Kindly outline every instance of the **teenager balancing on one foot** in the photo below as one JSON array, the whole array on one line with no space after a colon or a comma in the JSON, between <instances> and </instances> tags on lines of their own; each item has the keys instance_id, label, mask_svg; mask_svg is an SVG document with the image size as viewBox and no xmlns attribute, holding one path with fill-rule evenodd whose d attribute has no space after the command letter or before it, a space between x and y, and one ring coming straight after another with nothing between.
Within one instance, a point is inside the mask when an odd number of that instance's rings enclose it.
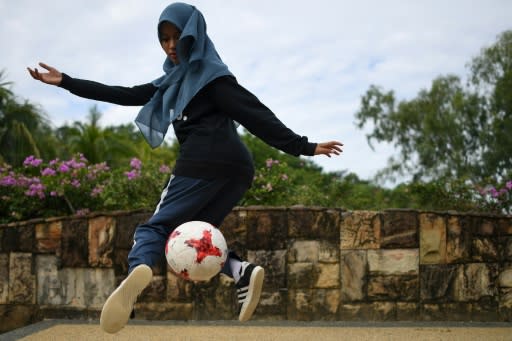
<instances>
[{"instance_id":1,"label":"teenager balancing on one foot","mask_svg":"<svg viewBox=\"0 0 512 341\"><path fill-rule=\"evenodd\" d=\"M159 41L167 57L163 66L165 74L152 82L132 87L110 86L91 81L72 78L45 64L39 63L47 72L39 72L36 68L28 70L32 77L45 83L59 86L81 97L123 105L143 106L135 121L148 142L154 148L161 144L171 122L180 145L180 152L170 179L162 194L153 216L145 223L136 228L133 247L128 256L129 269L127 277L109 297L103 307L100 319L101 326L106 332L115 333L125 326L132 312L137 297L150 282L152 277L151 267L159 263L163 255L166 241L173 229L185 222L195 220L206 221L218 227L250 186L254 175L254 169L251 155L239 138L236 121L268 144L292 155L339 155L342 151L340 142L310 143L306 136L299 136L288 128L263 104L251 93L240 85L219 56L206 32L206 25L202 14L195 7L182 3L168 5L161 15L157 27ZM239 320L246 321L251 317L258 303L263 284L264 268L242 260L231 251L221 272L234 278L240 305Z\"/></svg>"}]
</instances>

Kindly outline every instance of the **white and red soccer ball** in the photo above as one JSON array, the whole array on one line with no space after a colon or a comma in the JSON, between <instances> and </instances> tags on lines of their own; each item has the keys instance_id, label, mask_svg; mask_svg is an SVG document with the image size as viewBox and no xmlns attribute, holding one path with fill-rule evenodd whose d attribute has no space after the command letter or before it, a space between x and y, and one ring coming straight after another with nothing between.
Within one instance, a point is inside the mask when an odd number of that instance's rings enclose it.
<instances>
[{"instance_id":1,"label":"white and red soccer ball","mask_svg":"<svg viewBox=\"0 0 512 341\"><path fill-rule=\"evenodd\" d=\"M178 276L187 280L196 281L207 281L219 273L223 266L227 258L228 250L226 242L221 232L211 224L200 221L190 221L179 226L171 233L166 244L165 253L167 261L172 271Z\"/></svg>"}]
</instances>

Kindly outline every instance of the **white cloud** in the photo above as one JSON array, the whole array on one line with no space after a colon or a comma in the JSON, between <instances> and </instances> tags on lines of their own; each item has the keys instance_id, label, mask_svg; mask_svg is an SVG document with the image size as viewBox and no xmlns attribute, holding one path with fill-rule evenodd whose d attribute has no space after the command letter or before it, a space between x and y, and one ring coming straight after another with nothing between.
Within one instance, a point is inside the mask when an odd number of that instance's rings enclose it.
<instances>
[{"instance_id":1,"label":"white cloud","mask_svg":"<svg viewBox=\"0 0 512 341\"><path fill-rule=\"evenodd\" d=\"M422 88L428 88L432 80L440 74L454 73L462 77L466 75L465 64L485 46L493 43L497 35L511 26L512 2L504 0L400 1L347 1L317 0L313 2L300 2L289 0L203 0L191 2L204 13L210 35L223 59L245 87L252 91L291 128L314 141L340 139L345 145L344 155L339 158L314 158L327 170L349 169L365 179L371 177L395 151L390 145L377 146L375 153L366 145L365 132L354 128L354 115L358 108L360 98L372 83L396 92L397 98L411 98ZM156 22L167 1L144 2L133 0L101 0L53 1L43 4L30 0L0 1L0 39L3 49L0 67L7 71L8 80L15 82L14 92L22 97L41 104L56 125L84 119L94 102L75 97L63 90L34 82L24 68L44 61L75 77L91 79L110 84L129 86L148 82L160 75L163 55L156 39ZM96 103L104 113L103 125L132 122L139 109Z\"/></svg>"}]
</instances>

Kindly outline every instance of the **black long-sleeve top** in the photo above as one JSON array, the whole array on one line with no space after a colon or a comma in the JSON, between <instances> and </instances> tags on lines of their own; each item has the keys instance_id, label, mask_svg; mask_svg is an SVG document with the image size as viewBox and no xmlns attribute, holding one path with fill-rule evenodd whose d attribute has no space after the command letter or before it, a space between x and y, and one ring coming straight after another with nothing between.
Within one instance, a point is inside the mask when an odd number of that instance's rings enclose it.
<instances>
[{"instance_id":1,"label":"black long-sleeve top","mask_svg":"<svg viewBox=\"0 0 512 341\"><path fill-rule=\"evenodd\" d=\"M214 80L201 89L186 106L181 116L172 123L180 148L180 152L173 173L177 175L203 178L234 177L250 184L255 173L251 155L239 136L233 121L237 121L249 131L270 145L292 155L314 155L316 144L308 142L307 137L298 135L288 128L263 104L254 95L237 83L233 76L223 76ZM149 101L157 89L153 84L149 83L132 87L112 86L92 81L72 78L64 73L60 86L81 97L122 105L142 106Z\"/></svg>"}]
</instances>

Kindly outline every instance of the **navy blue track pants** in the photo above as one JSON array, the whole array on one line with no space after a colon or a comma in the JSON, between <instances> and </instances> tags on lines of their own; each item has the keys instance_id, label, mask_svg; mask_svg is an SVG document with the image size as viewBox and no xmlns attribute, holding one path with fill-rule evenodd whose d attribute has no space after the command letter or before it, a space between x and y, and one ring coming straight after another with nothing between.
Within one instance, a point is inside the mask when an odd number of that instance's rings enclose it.
<instances>
[{"instance_id":1,"label":"navy blue track pants","mask_svg":"<svg viewBox=\"0 0 512 341\"><path fill-rule=\"evenodd\" d=\"M169 235L175 228L183 223L194 220L204 221L218 227L242 197L248 188L248 185L228 178L208 179L201 179L172 175L167 185L163 191L159 202L153 216L145 223L137 227L134 236L134 244L128 256L129 272L142 263L151 267L160 263L164 254L165 246ZM225 267L222 272L232 277L228 260ZM231 251L229 257L238 258Z\"/></svg>"}]
</instances>

